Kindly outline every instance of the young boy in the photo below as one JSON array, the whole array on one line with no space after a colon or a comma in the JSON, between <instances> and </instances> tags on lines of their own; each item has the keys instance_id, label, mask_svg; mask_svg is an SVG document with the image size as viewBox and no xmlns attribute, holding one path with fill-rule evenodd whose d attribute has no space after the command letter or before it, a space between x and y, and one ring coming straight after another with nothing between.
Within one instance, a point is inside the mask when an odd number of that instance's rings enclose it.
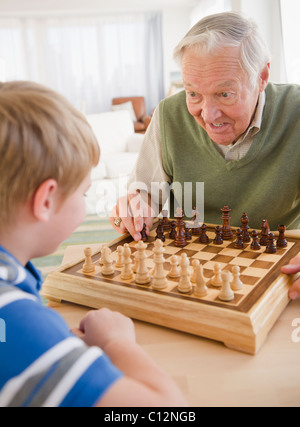
<instances>
[{"instance_id":1,"label":"young boy","mask_svg":"<svg viewBox=\"0 0 300 427\"><path fill-rule=\"evenodd\" d=\"M82 115L77 111L60 95L42 86L27 82L0 83L0 313L1 325L5 325L5 340L0 341L0 406L55 406L71 407L88 406L182 406L186 403L180 391L170 378L156 366L136 343L133 324L129 318L105 309L89 312L81 322L77 336L71 333L62 318L54 311L42 305L39 296L42 281L39 274L30 261L33 257L41 257L53 252L62 241L66 239L85 217L84 196L90 184L90 170L99 161L99 148L91 129Z\"/></svg>"}]
</instances>

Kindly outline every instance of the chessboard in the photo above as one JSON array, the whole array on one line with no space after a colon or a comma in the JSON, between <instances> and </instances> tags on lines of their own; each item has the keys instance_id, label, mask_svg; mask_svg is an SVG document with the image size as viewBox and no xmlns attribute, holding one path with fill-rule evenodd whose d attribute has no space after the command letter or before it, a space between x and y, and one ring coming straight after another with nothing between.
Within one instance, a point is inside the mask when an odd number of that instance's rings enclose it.
<instances>
[{"instance_id":1,"label":"chessboard","mask_svg":"<svg viewBox=\"0 0 300 427\"><path fill-rule=\"evenodd\" d=\"M281 267L300 252L300 240L296 235L288 238L282 237L282 231L269 234L271 244L262 242L263 236L259 235L257 230L247 233L247 221L239 228L229 226L228 221L223 221L223 226L207 225L189 229L179 217L175 222L165 218L156 221L150 234L144 241L136 242L127 234L100 248L93 253L87 247L81 258L49 274L43 286L42 295L49 300L71 302L93 308L107 307L120 312L132 318L223 342L227 347L251 354L256 354L263 344L269 332L289 302L288 290L292 282L299 275L289 276L281 273ZM174 238L174 229L179 239ZM278 244L280 235L282 244Z\"/></svg>"}]
</instances>

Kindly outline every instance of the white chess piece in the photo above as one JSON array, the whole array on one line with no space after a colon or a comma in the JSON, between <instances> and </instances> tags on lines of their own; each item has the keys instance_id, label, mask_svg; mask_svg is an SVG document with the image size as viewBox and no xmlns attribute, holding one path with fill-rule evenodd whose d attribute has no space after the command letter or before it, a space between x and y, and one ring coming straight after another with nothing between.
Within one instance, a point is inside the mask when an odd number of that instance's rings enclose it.
<instances>
[{"instance_id":1,"label":"white chess piece","mask_svg":"<svg viewBox=\"0 0 300 427\"><path fill-rule=\"evenodd\" d=\"M230 280L231 276L230 272L225 271L222 274L223 283L222 288L219 295L219 299L226 302L230 301L234 299L234 293L231 288L230 285Z\"/></svg>"},{"instance_id":2,"label":"white chess piece","mask_svg":"<svg viewBox=\"0 0 300 427\"><path fill-rule=\"evenodd\" d=\"M131 254L131 250L127 242L125 245L124 243L124 250L123 254L124 260L124 265L122 269L121 276L120 276L122 280L132 280L134 277L133 270L132 272Z\"/></svg>"},{"instance_id":3,"label":"white chess piece","mask_svg":"<svg viewBox=\"0 0 300 427\"><path fill-rule=\"evenodd\" d=\"M87 247L89 248L85 248L84 252L85 256L85 261L83 267L83 273L91 273L95 271L95 265L94 265L92 260L91 253L92 253L91 248Z\"/></svg>"},{"instance_id":4,"label":"white chess piece","mask_svg":"<svg viewBox=\"0 0 300 427\"><path fill-rule=\"evenodd\" d=\"M137 267L135 281L139 284L146 284L150 283L151 279L148 269L145 263L145 259L147 258L146 253L147 244L145 244L141 239L136 246L135 246L138 252L136 255L137 260L138 258L138 265Z\"/></svg>"},{"instance_id":5,"label":"white chess piece","mask_svg":"<svg viewBox=\"0 0 300 427\"><path fill-rule=\"evenodd\" d=\"M234 265L236 266L233 266L232 271L233 279L231 283L231 288L233 291L237 291L242 289L243 288L243 284L241 280L240 279L240 268L238 265Z\"/></svg>"},{"instance_id":6,"label":"white chess piece","mask_svg":"<svg viewBox=\"0 0 300 427\"><path fill-rule=\"evenodd\" d=\"M214 266L214 276L211 281L211 284L215 287L221 287L223 282L221 272L221 267L219 263L216 263Z\"/></svg>"},{"instance_id":7,"label":"white chess piece","mask_svg":"<svg viewBox=\"0 0 300 427\"><path fill-rule=\"evenodd\" d=\"M163 266L165 261L163 254L165 250L163 246L163 242L159 239L157 239L154 244L154 250L153 248L154 256L154 262L155 266L154 273L152 281L152 288L158 290L163 289L167 286L167 282L166 273Z\"/></svg>"},{"instance_id":8,"label":"white chess piece","mask_svg":"<svg viewBox=\"0 0 300 427\"><path fill-rule=\"evenodd\" d=\"M206 282L203 271L203 265L199 263L201 262L198 259L196 265L196 280L195 295L199 297L203 297L207 295L208 293L208 289L206 285Z\"/></svg>"},{"instance_id":9,"label":"white chess piece","mask_svg":"<svg viewBox=\"0 0 300 427\"><path fill-rule=\"evenodd\" d=\"M101 269L101 273L104 275L112 275L114 272L113 261L111 255L111 249L108 247L106 247L104 251L103 262L103 264Z\"/></svg>"},{"instance_id":10,"label":"white chess piece","mask_svg":"<svg viewBox=\"0 0 300 427\"><path fill-rule=\"evenodd\" d=\"M168 275L171 278L179 278L180 276L180 272L178 266L178 259L177 255L173 255L170 259L171 267L170 271Z\"/></svg>"},{"instance_id":11,"label":"white chess piece","mask_svg":"<svg viewBox=\"0 0 300 427\"><path fill-rule=\"evenodd\" d=\"M178 287L179 292L185 293L189 293L192 289L192 287L189 276L189 267L190 263L186 253L181 254L180 268L181 266L181 274Z\"/></svg>"},{"instance_id":12,"label":"white chess piece","mask_svg":"<svg viewBox=\"0 0 300 427\"><path fill-rule=\"evenodd\" d=\"M122 268L124 264L124 255L123 257L124 251L124 247L120 245L120 246L117 247L117 255L118 255L116 263L116 268Z\"/></svg>"}]
</instances>

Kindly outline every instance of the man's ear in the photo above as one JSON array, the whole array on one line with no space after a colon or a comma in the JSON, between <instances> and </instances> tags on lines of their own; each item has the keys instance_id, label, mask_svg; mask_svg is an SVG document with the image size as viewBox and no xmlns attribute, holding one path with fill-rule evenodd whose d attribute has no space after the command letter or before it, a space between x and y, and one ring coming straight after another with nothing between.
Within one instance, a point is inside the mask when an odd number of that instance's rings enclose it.
<instances>
[{"instance_id":1,"label":"man's ear","mask_svg":"<svg viewBox=\"0 0 300 427\"><path fill-rule=\"evenodd\" d=\"M58 186L57 182L53 179L48 179L41 184L36 191L33 197L32 204L33 213L36 219L42 222L46 223L50 218L52 213L55 211L57 203L57 194Z\"/></svg>"},{"instance_id":2,"label":"man's ear","mask_svg":"<svg viewBox=\"0 0 300 427\"><path fill-rule=\"evenodd\" d=\"M263 92L265 89L268 83L270 74L270 63L268 63L264 68L261 73L260 76L260 92Z\"/></svg>"}]
</instances>

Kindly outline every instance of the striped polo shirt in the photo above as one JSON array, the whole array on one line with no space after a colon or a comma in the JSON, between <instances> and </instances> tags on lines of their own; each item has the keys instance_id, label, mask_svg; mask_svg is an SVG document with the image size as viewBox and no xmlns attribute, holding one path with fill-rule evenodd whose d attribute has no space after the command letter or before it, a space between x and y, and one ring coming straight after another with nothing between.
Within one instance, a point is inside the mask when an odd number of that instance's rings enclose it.
<instances>
[{"instance_id":1,"label":"striped polo shirt","mask_svg":"<svg viewBox=\"0 0 300 427\"><path fill-rule=\"evenodd\" d=\"M94 406L108 388L123 375L110 361L99 347L89 347L81 340L72 334L62 317L55 311L44 306L40 300L39 293L42 283L41 275L30 262L24 267L0 245L0 407L89 407Z\"/></svg>"}]
</instances>

